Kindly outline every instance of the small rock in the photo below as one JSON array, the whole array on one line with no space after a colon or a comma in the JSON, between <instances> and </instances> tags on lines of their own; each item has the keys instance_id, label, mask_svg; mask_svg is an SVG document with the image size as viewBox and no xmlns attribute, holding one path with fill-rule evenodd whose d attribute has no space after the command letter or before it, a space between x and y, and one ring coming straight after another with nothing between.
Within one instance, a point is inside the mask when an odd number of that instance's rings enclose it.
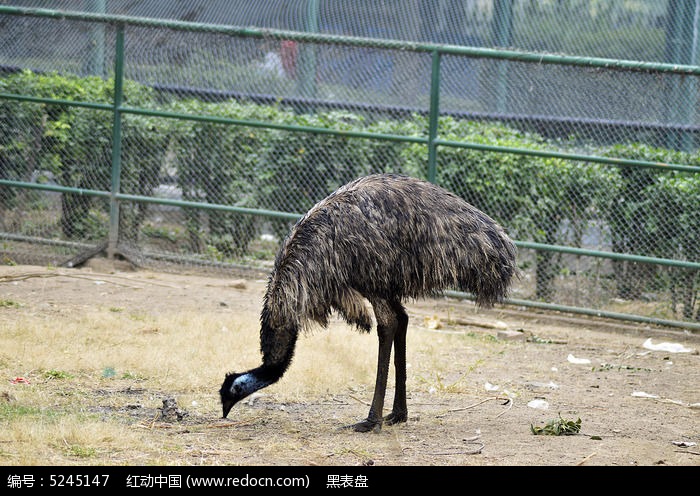
<instances>
[{"instance_id":1,"label":"small rock","mask_svg":"<svg viewBox=\"0 0 700 496\"><path fill-rule=\"evenodd\" d=\"M188 415L187 412L183 411L178 408L177 401L172 397L168 397L163 400L163 407L161 411L162 418L166 420L181 420Z\"/></svg>"}]
</instances>

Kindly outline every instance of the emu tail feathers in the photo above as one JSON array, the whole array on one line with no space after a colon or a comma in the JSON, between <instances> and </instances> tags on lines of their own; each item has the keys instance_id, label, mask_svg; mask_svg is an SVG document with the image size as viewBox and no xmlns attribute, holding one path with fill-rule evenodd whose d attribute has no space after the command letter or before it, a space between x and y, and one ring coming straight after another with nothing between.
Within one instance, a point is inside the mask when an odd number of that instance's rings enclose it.
<instances>
[{"instance_id":1,"label":"emu tail feathers","mask_svg":"<svg viewBox=\"0 0 700 496\"><path fill-rule=\"evenodd\" d=\"M475 278L467 289L473 292L478 306L485 307L490 307L506 298L510 292L513 279L519 275L517 270L516 259L517 250L515 245L500 226L495 223L484 231L484 236L479 238L479 250L483 256L471 261Z\"/></svg>"}]
</instances>

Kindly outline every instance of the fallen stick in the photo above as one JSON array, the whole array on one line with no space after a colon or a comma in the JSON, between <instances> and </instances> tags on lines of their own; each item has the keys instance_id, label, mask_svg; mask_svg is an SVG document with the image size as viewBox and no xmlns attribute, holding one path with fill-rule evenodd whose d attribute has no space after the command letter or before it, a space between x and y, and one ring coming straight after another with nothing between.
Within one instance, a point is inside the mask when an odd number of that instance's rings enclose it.
<instances>
[{"instance_id":1,"label":"fallen stick","mask_svg":"<svg viewBox=\"0 0 700 496\"><path fill-rule=\"evenodd\" d=\"M584 458L575 465L579 466L583 464L589 460L591 458L597 454L598 453L594 452Z\"/></svg>"}]
</instances>

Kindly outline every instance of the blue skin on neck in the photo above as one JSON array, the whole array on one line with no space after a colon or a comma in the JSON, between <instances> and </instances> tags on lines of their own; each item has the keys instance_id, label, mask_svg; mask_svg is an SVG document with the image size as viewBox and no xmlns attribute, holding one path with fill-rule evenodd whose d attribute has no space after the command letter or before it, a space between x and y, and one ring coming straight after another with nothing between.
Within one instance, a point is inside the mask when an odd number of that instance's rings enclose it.
<instances>
[{"instance_id":1,"label":"blue skin on neck","mask_svg":"<svg viewBox=\"0 0 700 496\"><path fill-rule=\"evenodd\" d=\"M237 377L232 385L231 391L234 392L237 386L239 387L243 397L246 396L269 385L270 381L264 381L257 377L253 373L249 372Z\"/></svg>"}]
</instances>

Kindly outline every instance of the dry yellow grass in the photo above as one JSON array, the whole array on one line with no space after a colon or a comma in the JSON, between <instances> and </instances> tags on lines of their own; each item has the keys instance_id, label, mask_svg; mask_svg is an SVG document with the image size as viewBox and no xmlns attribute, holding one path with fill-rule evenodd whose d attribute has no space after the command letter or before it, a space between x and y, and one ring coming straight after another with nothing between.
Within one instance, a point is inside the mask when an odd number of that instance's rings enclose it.
<instances>
[{"instance_id":1,"label":"dry yellow grass","mask_svg":"<svg viewBox=\"0 0 700 496\"><path fill-rule=\"evenodd\" d=\"M164 395L174 396L183 410L213 422L220 413L218 386L230 367L240 371L260 365L258 314L252 311L205 313L188 308L165 312L109 306L78 308L61 307L35 312L22 307L5 309L0 317L0 371L4 377L21 377L30 383L5 388L9 401L0 402L0 461L18 465L93 464L169 464L189 448L160 434L163 429L159 412ZM364 412L371 397L376 365L376 335L356 333L341 321L333 321L327 330L319 329L304 335L299 339L292 367L280 382L262 391L257 397L274 397L275 403L326 402L329 417L335 417L332 396L346 393ZM465 340L464 335L413 333L409 339L410 356L432 372L410 378L408 387L427 391L440 389L449 370L440 363L440 350L450 346L450 341ZM156 413L138 422L128 416L129 391L148 390L140 405ZM282 424L279 438L270 438L262 455L289 448L289 440L283 433L299 429L292 424ZM364 450L360 439L357 446L343 448L337 452L356 456ZM239 421L260 421L239 406ZM189 429L206 431L206 425Z\"/></svg>"},{"instance_id":2,"label":"dry yellow grass","mask_svg":"<svg viewBox=\"0 0 700 496\"><path fill-rule=\"evenodd\" d=\"M409 422L370 435L339 429L366 416L374 387L377 345L376 333L359 334L340 321L299 338L292 366L280 381L235 406L227 420L222 419L218 391L226 371L241 371L259 365L259 318L264 281L248 281L238 289L225 279L144 273L97 274L82 270L56 272L42 270L53 277L25 279L2 284L0 320L0 464L5 465L412 465L655 464L660 460L669 465L697 465L697 455L673 447L671 440L700 441L692 428L697 412L687 405L697 403L698 355L664 356L634 352L649 334L643 329L595 328L593 321L581 319L574 325L547 324L543 318L511 311L478 312L468 303L442 299L409 305L408 368ZM532 435L529 429L557 415L583 418L582 430L602 437L594 443L584 435L561 440ZM510 329L521 329L560 344L499 340L493 327L478 325L504 320ZM566 363L567 353L628 367L599 371ZM631 398L632 390L656 392L682 404ZM700 340L693 336L651 334L657 339L677 340L697 349ZM531 399L544 397L551 403L553 411L543 412L525 406ZM165 417L163 399L175 398L182 417ZM390 408L393 393L392 370L385 407ZM486 382L500 386L497 392L485 389ZM540 386L552 381L561 386L555 389ZM12 383L18 376L29 382ZM485 447L475 448L472 438Z\"/></svg>"}]
</instances>

